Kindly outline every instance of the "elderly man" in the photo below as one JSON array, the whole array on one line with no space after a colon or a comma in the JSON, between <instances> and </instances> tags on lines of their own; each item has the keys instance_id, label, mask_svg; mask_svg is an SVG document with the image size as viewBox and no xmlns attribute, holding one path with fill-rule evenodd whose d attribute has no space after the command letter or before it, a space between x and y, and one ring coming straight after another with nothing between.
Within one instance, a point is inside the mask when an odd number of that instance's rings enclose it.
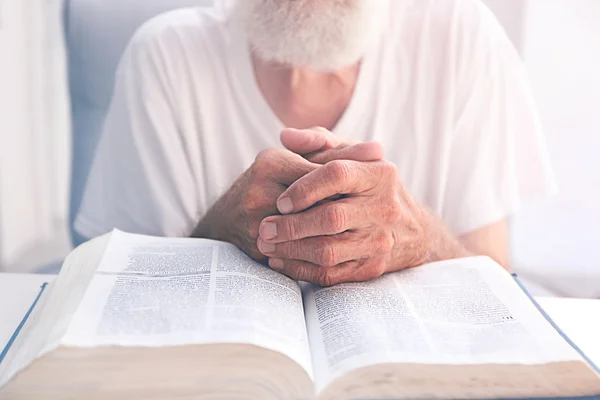
<instances>
[{"instance_id":1,"label":"elderly man","mask_svg":"<svg viewBox=\"0 0 600 400\"><path fill-rule=\"evenodd\" d=\"M114 95L75 228L84 240L117 228L125 231L166 236L190 236L229 241L254 258L295 279L324 285L373 279L385 273L433 261L478 254L490 256L508 268L508 240L507 219L524 201L553 191L553 182L537 118L520 59L491 13L477 0L236 0L228 7L180 10L164 14L143 25L132 40L119 65Z\"/></svg>"}]
</instances>

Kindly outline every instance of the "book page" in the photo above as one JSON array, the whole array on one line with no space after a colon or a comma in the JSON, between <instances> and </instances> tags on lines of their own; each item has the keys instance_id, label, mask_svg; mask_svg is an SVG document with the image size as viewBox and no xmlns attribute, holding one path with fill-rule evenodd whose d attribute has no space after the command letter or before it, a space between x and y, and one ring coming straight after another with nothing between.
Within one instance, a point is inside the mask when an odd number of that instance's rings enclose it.
<instances>
[{"instance_id":1,"label":"book page","mask_svg":"<svg viewBox=\"0 0 600 400\"><path fill-rule=\"evenodd\" d=\"M333 380L356 368L386 363L453 364L535 364L582 359L579 355L543 317L506 271L488 257L475 257L435 263L387 275L371 282L345 284L327 288L304 286L305 310L317 387L320 391Z\"/></svg>"},{"instance_id":2,"label":"book page","mask_svg":"<svg viewBox=\"0 0 600 400\"><path fill-rule=\"evenodd\" d=\"M134 346L167 346L209 343L248 343L281 352L304 367L312 379L312 371L300 288L296 282L255 262L231 244L201 239L175 238L157 238L115 231L96 273L62 341L66 346L92 346L111 345Z\"/></svg>"}]
</instances>

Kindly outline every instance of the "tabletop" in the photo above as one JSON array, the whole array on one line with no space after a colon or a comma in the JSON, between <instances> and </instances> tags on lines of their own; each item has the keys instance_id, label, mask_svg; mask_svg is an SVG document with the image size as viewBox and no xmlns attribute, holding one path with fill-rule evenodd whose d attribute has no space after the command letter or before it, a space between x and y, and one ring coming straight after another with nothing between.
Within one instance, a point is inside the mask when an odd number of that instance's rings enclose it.
<instances>
[{"instance_id":1,"label":"tabletop","mask_svg":"<svg viewBox=\"0 0 600 400\"><path fill-rule=\"evenodd\" d=\"M600 367L600 300L565 298L542 297L535 299L538 303L561 329L583 352L596 366Z\"/></svg>"}]
</instances>

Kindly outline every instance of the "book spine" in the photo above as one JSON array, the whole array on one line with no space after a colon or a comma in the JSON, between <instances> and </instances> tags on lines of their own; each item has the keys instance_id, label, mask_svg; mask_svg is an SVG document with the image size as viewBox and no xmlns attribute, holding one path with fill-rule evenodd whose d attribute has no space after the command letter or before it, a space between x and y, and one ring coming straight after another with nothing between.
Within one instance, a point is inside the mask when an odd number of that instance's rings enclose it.
<instances>
[{"instance_id":1,"label":"book spine","mask_svg":"<svg viewBox=\"0 0 600 400\"><path fill-rule=\"evenodd\" d=\"M515 281L521 289L527 296L536 308L569 345L574 348L593 369L600 373L600 370L584 353L564 332L551 318L530 293L519 278L517 274L512 274ZM546 398L538 398L520 399L523 400L600 400L600 395L594 395L590 396L568 397L557 397L552 399Z\"/></svg>"},{"instance_id":2,"label":"book spine","mask_svg":"<svg viewBox=\"0 0 600 400\"><path fill-rule=\"evenodd\" d=\"M527 289L519 278L517 274L512 274L514 279L521 289L528 297L533 304L544 317L570 346L572 346L584 359L589 365L599 373L600 373L600 368L591 361L585 354L564 332L551 318L541 306L537 302Z\"/></svg>"},{"instance_id":3,"label":"book spine","mask_svg":"<svg viewBox=\"0 0 600 400\"><path fill-rule=\"evenodd\" d=\"M0 364L2 363L8 352L31 314L39 300L48 283L44 282L41 286L38 294L27 312L24 316L20 323L0 354Z\"/></svg>"}]
</instances>

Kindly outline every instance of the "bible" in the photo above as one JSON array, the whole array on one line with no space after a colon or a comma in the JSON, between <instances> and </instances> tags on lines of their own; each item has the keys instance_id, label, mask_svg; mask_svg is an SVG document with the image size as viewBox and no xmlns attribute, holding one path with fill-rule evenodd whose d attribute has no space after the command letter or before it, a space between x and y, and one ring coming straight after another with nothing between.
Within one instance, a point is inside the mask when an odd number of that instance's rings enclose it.
<instances>
[{"instance_id":1,"label":"bible","mask_svg":"<svg viewBox=\"0 0 600 400\"><path fill-rule=\"evenodd\" d=\"M597 398L600 394L600 375L594 365L556 329L512 276L488 257L472 257L432 263L386 275L372 281L323 287L295 281L252 260L231 244L204 239L168 238L129 234L116 230L81 245L67 257L58 277L43 289L29 315L0 362L0 399L152 399L177 398L316 399L387 399Z\"/></svg>"}]
</instances>

